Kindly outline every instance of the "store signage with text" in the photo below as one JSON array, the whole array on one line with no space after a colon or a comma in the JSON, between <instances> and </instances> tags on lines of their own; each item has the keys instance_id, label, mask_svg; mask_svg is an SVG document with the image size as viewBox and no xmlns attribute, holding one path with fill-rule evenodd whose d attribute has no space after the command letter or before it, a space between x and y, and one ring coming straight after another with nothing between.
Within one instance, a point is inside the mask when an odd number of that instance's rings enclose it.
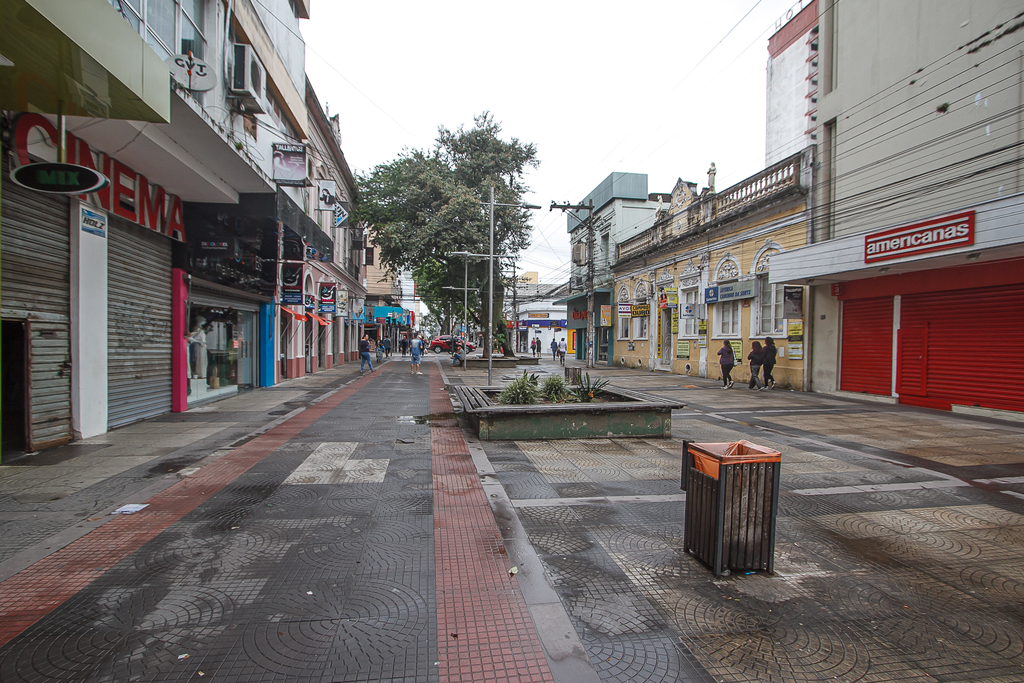
<instances>
[{"instance_id":1,"label":"store signage with text","mask_svg":"<svg viewBox=\"0 0 1024 683\"><path fill-rule=\"evenodd\" d=\"M631 317L644 317L650 315L650 304L633 304L631 308Z\"/></svg>"},{"instance_id":2,"label":"store signage with text","mask_svg":"<svg viewBox=\"0 0 1024 683\"><path fill-rule=\"evenodd\" d=\"M585 310L579 310L574 308L572 311L572 319L576 320L587 319L588 317L588 312Z\"/></svg>"},{"instance_id":3,"label":"store signage with text","mask_svg":"<svg viewBox=\"0 0 1024 683\"><path fill-rule=\"evenodd\" d=\"M618 303L618 316L623 317L632 317L632 308L631 304L625 303Z\"/></svg>"},{"instance_id":4,"label":"store signage with text","mask_svg":"<svg viewBox=\"0 0 1024 683\"><path fill-rule=\"evenodd\" d=\"M79 195L80 199L148 229L178 241L185 242L182 200L178 197L168 193L161 187L150 183L147 177L121 162L102 153L94 153L86 142L66 133L67 162L86 168L109 179L110 183L88 194ZM35 154L54 153L58 143L58 132L56 126L41 114L25 113L17 116L12 136L18 163L23 166L31 163L30 146ZM39 145L32 133L37 129L50 144Z\"/></svg>"},{"instance_id":5,"label":"store signage with text","mask_svg":"<svg viewBox=\"0 0 1024 683\"><path fill-rule=\"evenodd\" d=\"M337 289L336 285L330 284L321 284L319 290L319 311L322 313L330 313L332 314L337 312L336 305L336 293Z\"/></svg>"},{"instance_id":6,"label":"store signage with text","mask_svg":"<svg viewBox=\"0 0 1024 683\"><path fill-rule=\"evenodd\" d=\"M528 313L528 318L533 319L545 319L549 318L549 313Z\"/></svg>"},{"instance_id":7,"label":"store signage with text","mask_svg":"<svg viewBox=\"0 0 1024 683\"><path fill-rule=\"evenodd\" d=\"M754 287L756 282L750 279L749 281L739 282L705 288L705 303L713 303L723 301L754 298L755 294Z\"/></svg>"},{"instance_id":8,"label":"store signage with text","mask_svg":"<svg viewBox=\"0 0 1024 683\"><path fill-rule=\"evenodd\" d=\"M869 234L865 236L864 263L871 263L920 254L972 245L975 237L975 211L968 211L962 213Z\"/></svg>"},{"instance_id":9,"label":"store signage with text","mask_svg":"<svg viewBox=\"0 0 1024 683\"><path fill-rule=\"evenodd\" d=\"M611 320L612 316L611 311L611 305L601 305L600 310L600 327L608 327L612 325Z\"/></svg>"},{"instance_id":10,"label":"store signage with text","mask_svg":"<svg viewBox=\"0 0 1024 683\"><path fill-rule=\"evenodd\" d=\"M79 219L80 229L85 232L104 238L106 237L107 227L107 215L101 211L95 210L83 204L79 204L79 209L78 213Z\"/></svg>"}]
</instances>

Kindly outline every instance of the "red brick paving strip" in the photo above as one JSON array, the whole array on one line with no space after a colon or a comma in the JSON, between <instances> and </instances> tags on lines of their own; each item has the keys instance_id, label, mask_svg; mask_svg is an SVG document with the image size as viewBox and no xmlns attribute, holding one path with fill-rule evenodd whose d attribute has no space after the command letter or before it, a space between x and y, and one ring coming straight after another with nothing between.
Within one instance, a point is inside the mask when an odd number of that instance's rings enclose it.
<instances>
[{"instance_id":1,"label":"red brick paving strip","mask_svg":"<svg viewBox=\"0 0 1024 683\"><path fill-rule=\"evenodd\" d=\"M0 583L0 646L4 645L85 587L91 582L214 495L283 444L293 438L366 385L375 374L364 377L234 450L148 500L149 507L131 515L116 518Z\"/></svg>"},{"instance_id":2,"label":"red brick paving strip","mask_svg":"<svg viewBox=\"0 0 1024 683\"><path fill-rule=\"evenodd\" d=\"M510 566L500 534L463 435L453 416L452 426L431 426L431 441L434 500L434 525L439 674L440 682L499 681L525 683L553 681L532 617L514 579L508 573ZM430 368L431 412L435 416L452 413L452 405L436 372Z\"/></svg>"}]
</instances>

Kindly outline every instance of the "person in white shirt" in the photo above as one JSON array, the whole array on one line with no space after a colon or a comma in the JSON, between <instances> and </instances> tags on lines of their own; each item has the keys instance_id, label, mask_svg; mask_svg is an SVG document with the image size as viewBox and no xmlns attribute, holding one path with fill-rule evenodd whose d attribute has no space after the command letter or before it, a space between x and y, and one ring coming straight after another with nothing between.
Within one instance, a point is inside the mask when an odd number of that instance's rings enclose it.
<instances>
[{"instance_id":1,"label":"person in white shirt","mask_svg":"<svg viewBox=\"0 0 1024 683\"><path fill-rule=\"evenodd\" d=\"M560 364L564 366L567 349L567 344L564 336L558 343L557 347L557 351Z\"/></svg>"}]
</instances>

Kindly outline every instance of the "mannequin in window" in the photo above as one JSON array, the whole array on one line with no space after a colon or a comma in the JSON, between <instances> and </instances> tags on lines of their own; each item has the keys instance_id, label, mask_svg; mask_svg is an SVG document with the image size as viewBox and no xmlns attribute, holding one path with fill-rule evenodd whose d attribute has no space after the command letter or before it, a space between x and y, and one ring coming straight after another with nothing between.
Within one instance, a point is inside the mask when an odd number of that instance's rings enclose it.
<instances>
[{"instance_id":1,"label":"mannequin in window","mask_svg":"<svg viewBox=\"0 0 1024 683\"><path fill-rule=\"evenodd\" d=\"M197 316L195 326L187 338L189 345L192 369L192 378L206 378L208 360L206 335L207 329L205 316Z\"/></svg>"}]
</instances>

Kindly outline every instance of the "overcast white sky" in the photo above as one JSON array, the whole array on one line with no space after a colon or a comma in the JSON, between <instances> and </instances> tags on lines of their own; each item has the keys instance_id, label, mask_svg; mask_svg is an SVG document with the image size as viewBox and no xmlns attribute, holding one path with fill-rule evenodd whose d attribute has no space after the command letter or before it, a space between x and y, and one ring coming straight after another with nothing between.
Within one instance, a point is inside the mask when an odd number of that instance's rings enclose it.
<instances>
[{"instance_id":1,"label":"overcast white sky","mask_svg":"<svg viewBox=\"0 0 1024 683\"><path fill-rule=\"evenodd\" d=\"M525 200L546 208L535 213L532 244L519 261L519 271L539 270L542 283L568 280L569 243L564 214L547 210L552 200L578 202L611 172L647 173L650 192L670 192L678 177L705 185L710 161L717 163L716 187L724 188L764 168L765 100L767 41L779 19L800 0L744 0L640 2L560 2L551 0L516 2L344 2L317 0L301 29L307 42L306 70L322 104L340 115L343 151L354 170L365 172L396 157L405 148L431 149L439 127L471 126L473 116L489 109L502 124L504 137L536 143L541 165L527 177L532 193Z\"/></svg>"}]
</instances>

